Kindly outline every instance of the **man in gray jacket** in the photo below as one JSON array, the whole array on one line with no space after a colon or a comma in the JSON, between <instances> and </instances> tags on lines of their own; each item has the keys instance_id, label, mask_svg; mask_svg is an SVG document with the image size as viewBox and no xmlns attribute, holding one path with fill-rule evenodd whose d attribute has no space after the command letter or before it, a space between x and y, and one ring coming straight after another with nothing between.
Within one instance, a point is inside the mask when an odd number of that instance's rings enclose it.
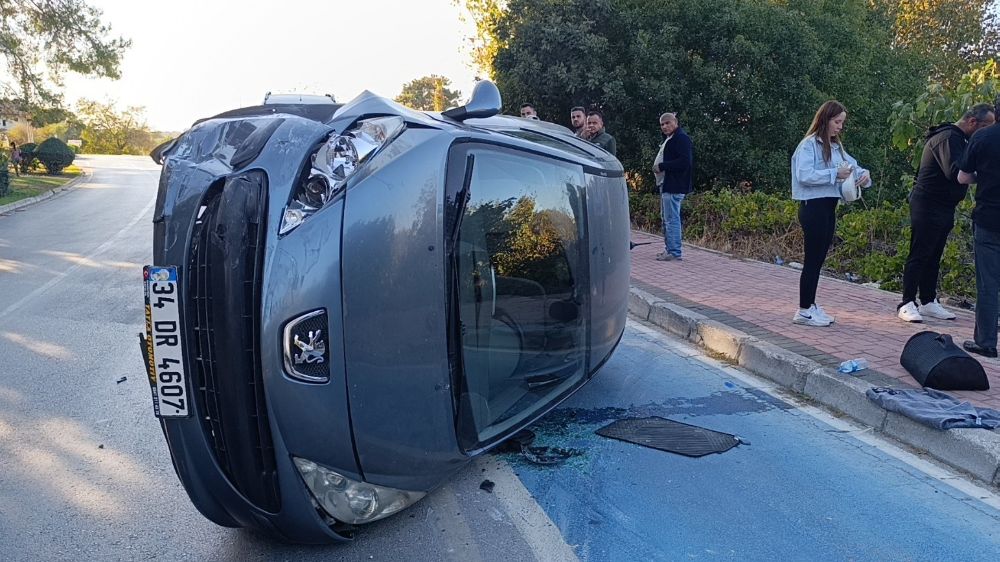
<instances>
[{"instance_id":1,"label":"man in gray jacket","mask_svg":"<svg viewBox=\"0 0 1000 562\"><path fill-rule=\"evenodd\" d=\"M591 109L587 115L587 132L590 142L596 144L611 154L616 156L616 142L613 136L605 131L603 115L600 111Z\"/></svg>"}]
</instances>

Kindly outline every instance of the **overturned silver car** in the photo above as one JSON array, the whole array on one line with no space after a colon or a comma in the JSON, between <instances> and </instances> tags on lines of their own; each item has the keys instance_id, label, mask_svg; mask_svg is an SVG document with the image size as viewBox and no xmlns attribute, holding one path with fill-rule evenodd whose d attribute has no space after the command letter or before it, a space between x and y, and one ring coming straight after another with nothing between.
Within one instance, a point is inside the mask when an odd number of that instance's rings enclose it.
<instances>
[{"instance_id":1,"label":"overturned silver car","mask_svg":"<svg viewBox=\"0 0 1000 562\"><path fill-rule=\"evenodd\" d=\"M480 81L468 105L441 113L419 113L367 92L347 104L271 104L232 111L200 122L152 155L162 168L154 221L154 263L146 268L147 332L142 342L154 403L179 478L199 511L219 525L254 527L291 542L318 543L346 540L355 526L385 517L418 501L470 460L536 420L587 382L611 355L624 330L629 279L629 216L623 170L617 159L556 125L499 115L500 98L494 84Z\"/></svg>"}]
</instances>

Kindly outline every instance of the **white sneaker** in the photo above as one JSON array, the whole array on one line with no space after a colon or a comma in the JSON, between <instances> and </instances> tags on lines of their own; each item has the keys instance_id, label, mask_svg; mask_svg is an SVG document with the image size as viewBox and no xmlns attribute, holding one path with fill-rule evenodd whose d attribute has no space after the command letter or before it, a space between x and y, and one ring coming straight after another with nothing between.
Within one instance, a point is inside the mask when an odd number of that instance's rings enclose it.
<instances>
[{"instance_id":1,"label":"white sneaker","mask_svg":"<svg viewBox=\"0 0 1000 562\"><path fill-rule=\"evenodd\" d=\"M830 321L826 318L821 318L815 309L815 304L808 309L800 309L793 318L793 323L797 324L820 327L825 327L830 325Z\"/></svg>"},{"instance_id":2,"label":"white sneaker","mask_svg":"<svg viewBox=\"0 0 1000 562\"><path fill-rule=\"evenodd\" d=\"M835 322L835 318L826 313L824 309L818 304L813 304L811 309L818 318L828 321L829 324L833 324Z\"/></svg>"},{"instance_id":3,"label":"white sneaker","mask_svg":"<svg viewBox=\"0 0 1000 562\"><path fill-rule=\"evenodd\" d=\"M897 310L897 317L906 322L917 323L923 322L923 319L919 310L914 302L908 302Z\"/></svg>"},{"instance_id":4,"label":"white sneaker","mask_svg":"<svg viewBox=\"0 0 1000 562\"><path fill-rule=\"evenodd\" d=\"M939 319L952 320L956 318L956 315L946 309L939 303L937 299L935 299L929 303L921 305L918 309L921 315Z\"/></svg>"}]
</instances>

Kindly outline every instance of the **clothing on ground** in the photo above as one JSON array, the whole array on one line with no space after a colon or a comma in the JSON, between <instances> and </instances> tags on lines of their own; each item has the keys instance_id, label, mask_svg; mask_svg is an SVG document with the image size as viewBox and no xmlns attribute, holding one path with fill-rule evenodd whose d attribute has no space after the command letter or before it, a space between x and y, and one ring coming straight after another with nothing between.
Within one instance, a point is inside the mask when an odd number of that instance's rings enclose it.
<instances>
[{"instance_id":1,"label":"clothing on ground","mask_svg":"<svg viewBox=\"0 0 1000 562\"><path fill-rule=\"evenodd\" d=\"M968 402L960 401L945 393L932 389L897 389L878 387L867 390L866 394L870 400L887 410L899 413L922 424L936 429L973 428L995 429L1000 426L1000 411L987 408L977 408Z\"/></svg>"}]
</instances>

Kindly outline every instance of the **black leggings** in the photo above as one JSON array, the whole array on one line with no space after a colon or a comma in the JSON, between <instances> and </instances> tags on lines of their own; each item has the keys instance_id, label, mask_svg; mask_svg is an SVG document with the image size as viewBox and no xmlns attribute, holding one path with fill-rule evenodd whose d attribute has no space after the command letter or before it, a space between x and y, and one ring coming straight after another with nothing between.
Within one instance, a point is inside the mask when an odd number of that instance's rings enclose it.
<instances>
[{"instance_id":1,"label":"black leggings","mask_svg":"<svg viewBox=\"0 0 1000 562\"><path fill-rule=\"evenodd\" d=\"M836 223L836 208L840 198L820 198L801 201L798 216L804 235L804 262L800 280L800 308L807 309L815 303L816 293L821 270L833 239Z\"/></svg>"}]
</instances>

